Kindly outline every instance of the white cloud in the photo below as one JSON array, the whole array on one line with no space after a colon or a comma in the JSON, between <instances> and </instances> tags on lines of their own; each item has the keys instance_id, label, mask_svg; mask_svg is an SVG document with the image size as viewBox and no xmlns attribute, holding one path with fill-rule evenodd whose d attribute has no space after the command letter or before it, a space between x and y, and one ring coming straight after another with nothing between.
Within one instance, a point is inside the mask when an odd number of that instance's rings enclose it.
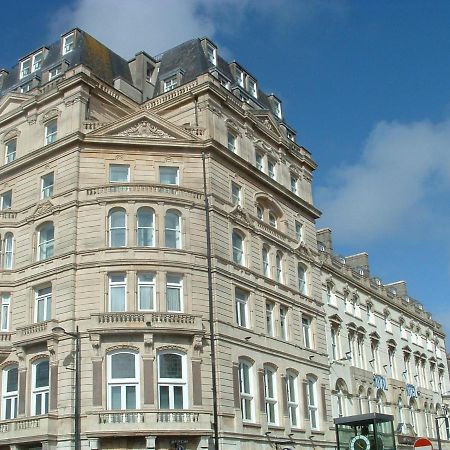
<instances>
[{"instance_id":1,"label":"white cloud","mask_svg":"<svg viewBox=\"0 0 450 450\"><path fill-rule=\"evenodd\" d=\"M332 227L337 240L348 243L357 240L361 242L373 241L386 237L430 232L438 222L450 222L450 211L448 207L448 196L450 189L450 119L437 124L426 121L407 124L380 122L371 132L359 158L356 162L336 168L330 176L329 182L317 190L316 203L323 211L322 223ZM434 230L439 233L437 226Z\"/></svg>"},{"instance_id":2,"label":"white cloud","mask_svg":"<svg viewBox=\"0 0 450 450\"><path fill-rule=\"evenodd\" d=\"M283 23L310 20L323 12L339 16L343 10L344 0L338 2L323 0L267 0L263 1L253 0L74 0L71 5L62 7L55 13L50 25L51 38L73 27L81 28L125 58L129 58L139 51L144 50L152 54L156 54L192 38L206 36L213 38L219 33L235 33L239 30L246 32L247 18L264 17L267 21L267 26L280 27Z\"/></svg>"}]
</instances>

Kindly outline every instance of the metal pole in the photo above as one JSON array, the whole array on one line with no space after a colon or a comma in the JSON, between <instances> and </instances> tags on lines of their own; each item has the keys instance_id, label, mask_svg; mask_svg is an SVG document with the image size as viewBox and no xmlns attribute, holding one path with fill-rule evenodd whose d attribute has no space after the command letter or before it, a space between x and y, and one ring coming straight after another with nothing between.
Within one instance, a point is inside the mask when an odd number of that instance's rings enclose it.
<instances>
[{"instance_id":1,"label":"metal pole","mask_svg":"<svg viewBox=\"0 0 450 450\"><path fill-rule=\"evenodd\" d=\"M211 234L209 210L209 201L207 193L206 168L205 155L206 153L202 152L203 177L204 191L205 218L206 222L206 241L207 251L208 285L209 322L210 342L211 347L212 385L213 407L213 420L214 442L214 450L219 450L218 410L216 372L216 360L215 343L214 320L213 299L212 276L212 265L211 242Z\"/></svg>"},{"instance_id":2,"label":"metal pole","mask_svg":"<svg viewBox=\"0 0 450 450\"><path fill-rule=\"evenodd\" d=\"M436 417L435 420L436 428L437 438L438 446L438 450L442 450L441 443L439 427L439 417Z\"/></svg>"},{"instance_id":3,"label":"metal pole","mask_svg":"<svg viewBox=\"0 0 450 450\"><path fill-rule=\"evenodd\" d=\"M80 393L81 385L80 381L81 375L81 354L80 335L78 326L77 325L75 336L75 389L74 422L75 448L75 450L81 450L81 413L80 409L81 405L81 391Z\"/></svg>"}]
</instances>

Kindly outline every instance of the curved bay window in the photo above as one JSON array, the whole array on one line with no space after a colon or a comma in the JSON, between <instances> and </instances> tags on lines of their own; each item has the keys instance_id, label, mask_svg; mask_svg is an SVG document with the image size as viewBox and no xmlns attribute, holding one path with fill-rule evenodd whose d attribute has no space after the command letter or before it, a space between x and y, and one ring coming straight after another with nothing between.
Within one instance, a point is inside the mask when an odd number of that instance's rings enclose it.
<instances>
[{"instance_id":1,"label":"curved bay window","mask_svg":"<svg viewBox=\"0 0 450 450\"><path fill-rule=\"evenodd\" d=\"M154 223L154 213L152 209L147 207L143 207L138 210L137 215L137 245L141 247L153 247L155 244L154 236L155 232Z\"/></svg>"},{"instance_id":2,"label":"curved bay window","mask_svg":"<svg viewBox=\"0 0 450 450\"><path fill-rule=\"evenodd\" d=\"M129 351L120 351L107 355L108 367L108 409L115 410L139 409L139 362L137 353Z\"/></svg>"},{"instance_id":3,"label":"curved bay window","mask_svg":"<svg viewBox=\"0 0 450 450\"><path fill-rule=\"evenodd\" d=\"M179 249L181 248L181 217L179 212L174 210L170 210L166 212L165 219L165 247Z\"/></svg>"},{"instance_id":4,"label":"curved bay window","mask_svg":"<svg viewBox=\"0 0 450 450\"><path fill-rule=\"evenodd\" d=\"M38 227L37 232L37 260L40 261L50 258L54 255L54 226L52 222L47 222Z\"/></svg>"},{"instance_id":5,"label":"curved bay window","mask_svg":"<svg viewBox=\"0 0 450 450\"><path fill-rule=\"evenodd\" d=\"M49 399L49 361L46 359L40 359L32 365L32 415L42 415L48 413Z\"/></svg>"},{"instance_id":6,"label":"curved bay window","mask_svg":"<svg viewBox=\"0 0 450 450\"><path fill-rule=\"evenodd\" d=\"M126 247L126 213L124 209L114 209L109 212L108 218L109 238L109 247Z\"/></svg>"},{"instance_id":7,"label":"curved bay window","mask_svg":"<svg viewBox=\"0 0 450 450\"><path fill-rule=\"evenodd\" d=\"M186 355L178 352L163 352L158 354L158 387L159 409L186 409L188 404L187 385L187 378Z\"/></svg>"},{"instance_id":8,"label":"curved bay window","mask_svg":"<svg viewBox=\"0 0 450 450\"><path fill-rule=\"evenodd\" d=\"M17 417L18 391L18 365L13 365L3 369L2 384L2 419L6 420L9 419L13 419Z\"/></svg>"}]
</instances>

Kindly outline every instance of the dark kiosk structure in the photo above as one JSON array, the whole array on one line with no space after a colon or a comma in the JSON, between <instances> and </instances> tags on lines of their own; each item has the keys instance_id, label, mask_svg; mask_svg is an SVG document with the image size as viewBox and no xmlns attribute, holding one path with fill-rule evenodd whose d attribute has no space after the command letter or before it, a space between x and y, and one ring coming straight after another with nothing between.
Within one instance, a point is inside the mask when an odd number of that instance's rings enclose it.
<instances>
[{"instance_id":1,"label":"dark kiosk structure","mask_svg":"<svg viewBox=\"0 0 450 450\"><path fill-rule=\"evenodd\" d=\"M336 430L337 450L396 450L392 415L377 413L366 414L343 417L334 419Z\"/></svg>"}]
</instances>

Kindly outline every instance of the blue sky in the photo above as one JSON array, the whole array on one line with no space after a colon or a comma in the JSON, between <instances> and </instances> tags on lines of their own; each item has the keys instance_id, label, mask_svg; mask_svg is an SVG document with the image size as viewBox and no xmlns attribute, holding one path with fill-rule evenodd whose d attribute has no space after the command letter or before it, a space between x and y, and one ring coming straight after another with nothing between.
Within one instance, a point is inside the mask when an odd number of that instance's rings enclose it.
<instances>
[{"instance_id":1,"label":"blue sky","mask_svg":"<svg viewBox=\"0 0 450 450\"><path fill-rule=\"evenodd\" d=\"M277 94L282 100L286 119L298 132L298 142L311 151L319 166L314 179L315 205L324 212L319 225L333 228L335 251L343 255L368 251L372 274L387 282L406 280L410 296L420 301L450 331L449 281L450 277L450 26L450 2L405 0L392 1L262 0L75 0L63 2L52 0L41 2L23 0L11 4L1 14L2 42L0 65L7 68L13 65L20 56L42 45L56 40L59 34L73 26L79 26L127 58L142 49L154 55L189 38L208 35L219 45L219 52L227 58L237 60L255 76L263 89Z\"/></svg>"}]
</instances>

